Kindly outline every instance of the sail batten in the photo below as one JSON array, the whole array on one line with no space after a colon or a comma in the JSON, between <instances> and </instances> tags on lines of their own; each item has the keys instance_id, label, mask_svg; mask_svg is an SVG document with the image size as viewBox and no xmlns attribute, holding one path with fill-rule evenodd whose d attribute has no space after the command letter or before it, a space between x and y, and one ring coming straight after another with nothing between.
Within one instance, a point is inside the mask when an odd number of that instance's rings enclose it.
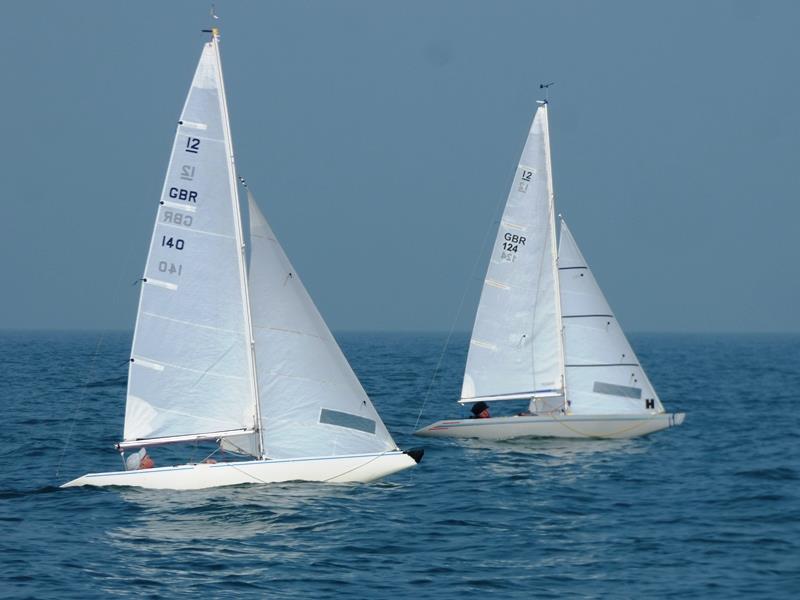
<instances>
[{"instance_id":1,"label":"sail batten","mask_svg":"<svg viewBox=\"0 0 800 600\"><path fill-rule=\"evenodd\" d=\"M501 219L484 283L471 337L460 402L472 402L488 398L522 397L520 390L557 390L562 393L564 382L564 366L556 258L553 187L550 171L547 108L545 104L537 109L514 178Z\"/></svg>"},{"instance_id":2,"label":"sail batten","mask_svg":"<svg viewBox=\"0 0 800 600\"><path fill-rule=\"evenodd\" d=\"M205 44L178 123L148 253L132 345L123 439L141 444L150 439L191 437L210 431L241 431L255 429L255 389L240 218L233 169L232 152L217 38Z\"/></svg>"}]
</instances>

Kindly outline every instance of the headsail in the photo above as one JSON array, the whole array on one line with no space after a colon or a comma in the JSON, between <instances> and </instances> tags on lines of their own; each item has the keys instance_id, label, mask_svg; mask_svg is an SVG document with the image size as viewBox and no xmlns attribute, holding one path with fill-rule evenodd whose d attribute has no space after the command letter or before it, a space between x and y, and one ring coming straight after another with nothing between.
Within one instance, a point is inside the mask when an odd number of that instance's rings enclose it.
<instances>
[{"instance_id":1,"label":"headsail","mask_svg":"<svg viewBox=\"0 0 800 600\"><path fill-rule=\"evenodd\" d=\"M559 271L565 339L567 385L570 413L578 414L664 413L660 401L588 266L564 220L561 224L559 250Z\"/></svg>"},{"instance_id":2,"label":"headsail","mask_svg":"<svg viewBox=\"0 0 800 600\"><path fill-rule=\"evenodd\" d=\"M395 444L292 266L248 189L251 239L250 290L262 424L263 445L266 455L272 458L290 458L316 456L330 456L396 450Z\"/></svg>"},{"instance_id":3,"label":"headsail","mask_svg":"<svg viewBox=\"0 0 800 600\"><path fill-rule=\"evenodd\" d=\"M470 343L460 402L483 400L557 396L563 394L563 353L556 257L553 191L550 162L547 105L543 104L537 110L515 175L498 231L483 288Z\"/></svg>"},{"instance_id":4,"label":"headsail","mask_svg":"<svg viewBox=\"0 0 800 600\"><path fill-rule=\"evenodd\" d=\"M216 30L210 42L205 44L179 121L143 278L129 373L124 440L194 439L252 431L256 424L256 402L240 215Z\"/></svg>"}]
</instances>

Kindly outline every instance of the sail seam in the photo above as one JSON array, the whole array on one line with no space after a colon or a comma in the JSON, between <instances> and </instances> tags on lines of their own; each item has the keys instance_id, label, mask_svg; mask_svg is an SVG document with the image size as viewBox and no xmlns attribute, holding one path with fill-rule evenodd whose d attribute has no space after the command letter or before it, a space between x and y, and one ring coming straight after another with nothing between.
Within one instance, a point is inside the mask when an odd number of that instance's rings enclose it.
<instances>
[{"instance_id":1,"label":"sail seam","mask_svg":"<svg viewBox=\"0 0 800 600\"><path fill-rule=\"evenodd\" d=\"M586 318L595 317L614 318L614 315L608 314L586 314L580 315L562 315L562 319L573 318Z\"/></svg>"},{"instance_id":2,"label":"sail seam","mask_svg":"<svg viewBox=\"0 0 800 600\"><path fill-rule=\"evenodd\" d=\"M158 225L165 227L170 227L187 231L194 233L224 238L229 239L235 239L235 236L232 236L220 233L212 232L203 230L193 229L188 229L183 225L179 225L172 223L163 223L163 222Z\"/></svg>"},{"instance_id":3,"label":"sail seam","mask_svg":"<svg viewBox=\"0 0 800 600\"><path fill-rule=\"evenodd\" d=\"M280 378L299 380L309 381L327 384L330 384L329 380L312 377L305 375L296 375L283 373L278 371L271 370L265 372L275 378L275 379Z\"/></svg>"},{"instance_id":4,"label":"sail seam","mask_svg":"<svg viewBox=\"0 0 800 600\"><path fill-rule=\"evenodd\" d=\"M154 313L143 311L142 314L148 316L173 322L194 327L229 333L236 335L243 335L242 332L223 328L214 327L172 318Z\"/></svg>"},{"instance_id":5,"label":"sail seam","mask_svg":"<svg viewBox=\"0 0 800 600\"><path fill-rule=\"evenodd\" d=\"M204 136L194 133L192 135L193 138L198 139L205 141L221 143L224 144L226 140Z\"/></svg>"},{"instance_id":6,"label":"sail seam","mask_svg":"<svg viewBox=\"0 0 800 600\"><path fill-rule=\"evenodd\" d=\"M220 423L221 419L219 418L206 417L172 409L164 408L157 405L151 405L158 408L161 413L177 415L184 417L188 417L195 420L201 420L224 425L224 423ZM198 435L210 435L206 433L199 434L182 434L187 436ZM243 426L240 426L240 431L247 428ZM156 438L135 438L138 439L158 439ZM163 437L178 437L176 436L160 436ZM229 430L219 430L222 431L231 431ZM209 432L213 434L217 432ZM237 425L237 422L232 424Z\"/></svg>"},{"instance_id":7,"label":"sail seam","mask_svg":"<svg viewBox=\"0 0 800 600\"><path fill-rule=\"evenodd\" d=\"M246 380L247 378L238 376L218 373L208 372L183 366L156 360L148 358L144 358L143 360L173 368L196 373L205 374L217 377L240 380ZM136 365L136 360L131 364Z\"/></svg>"},{"instance_id":8,"label":"sail seam","mask_svg":"<svg viewBox=\"0 0 800 600\"><path fill-rule=\"evenodd\" d=\"M262 326L253 324L254 329L256 329L289 333L311 337L322 340L327 339L320 336L312 333L295 330L273 327Z\"/></svg>"}]
</instances>

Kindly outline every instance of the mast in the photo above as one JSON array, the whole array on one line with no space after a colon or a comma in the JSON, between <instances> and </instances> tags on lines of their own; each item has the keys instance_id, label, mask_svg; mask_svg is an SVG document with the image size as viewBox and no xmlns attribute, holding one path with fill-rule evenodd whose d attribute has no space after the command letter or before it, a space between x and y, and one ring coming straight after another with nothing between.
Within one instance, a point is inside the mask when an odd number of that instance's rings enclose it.
<instances>
[{"instance_id":1,"label":"mast","mask_svg":"<svg viewBox=\"0 0 800 600\"><path fill-rule=\"evenodd\" d=\"M219 46L219 28L213 26L210 30L220 85L220 91L219 95L223 117L222 122L224 136L230 164L229 175L229 186L233 204L236 242L240 248L238 264L240 274L241 290L246 329L246 333L248 337L249 380L255 411L255 430L257 434L259 459L264 457L263 444L260 433L262 423L256 377L255 342L252 325L247 273L245 262L245 247L238 190L236 182L236 170L226 97ZM217 18L213 11L212 7L212 17Z\"/></svg>"},{"instance_id":2,"label":"mast","mask_svg":"<svg viewBox=\"0 0 800 600\"><path fill-rule=\"evenodd\" d=\"M549 128L549 114L548 109L549 103L547 99L540 101L544 116L545 155L548 186L548 203L549 223L552 240L551 264L553 271L556 302L556 322L559 328L560 342L559 352L561 385L564 398L564 410L568 407L565 370L564 329L562 314L560 284L559 277L557 248L556 244L555 207ZM548 88L552 83L540 87Z\"/></svg>"}]
</instances>

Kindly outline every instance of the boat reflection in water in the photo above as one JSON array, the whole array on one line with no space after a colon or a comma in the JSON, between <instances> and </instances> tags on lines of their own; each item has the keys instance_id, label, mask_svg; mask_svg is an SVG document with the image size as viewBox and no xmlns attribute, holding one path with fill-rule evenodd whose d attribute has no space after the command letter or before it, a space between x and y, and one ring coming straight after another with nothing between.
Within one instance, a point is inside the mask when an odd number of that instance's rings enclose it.
<instances>
[{"instance_id":1,"label":"boat reflection in water","mask_svg":"<svg viewBox=\"0 0 800 600\"><path fill-rule=\"evenodd\" d=\"M572 483L592 477L592 473L597 469L619 460L622 454L629 458L638 454L646 456L651 445L647 440L625 439L595 440L517 438L510 440L497 441L476 439L459 439L467 454L467 460L479 462L483 468L489 469L496 475L526 482L534 487L543 481L557 479L565 483Z\"/></svg>"}]
</instances>

